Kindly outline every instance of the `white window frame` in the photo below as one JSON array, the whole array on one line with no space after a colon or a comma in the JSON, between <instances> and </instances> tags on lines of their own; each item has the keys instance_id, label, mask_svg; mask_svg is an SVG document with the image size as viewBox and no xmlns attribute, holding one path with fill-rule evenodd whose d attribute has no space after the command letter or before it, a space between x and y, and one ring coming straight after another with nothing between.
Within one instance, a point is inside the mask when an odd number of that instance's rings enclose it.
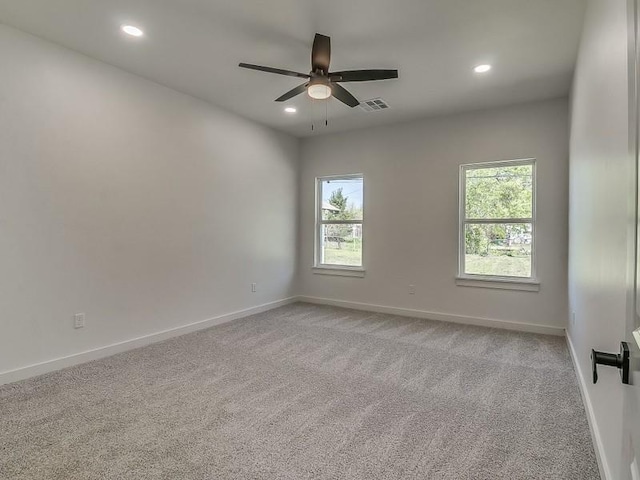
<instances>
[{"instance_id":1,"label":"white window frame","mask_svg":"<svg viewBox=\"0 0 640 480\"><path fill-rule=\"evenodd\" d=\"M316 189L315 196L316 200L315 211L315 218L314 263L313 269L314 273L323 274L344 276L363 277L365 272L364 265L364 231L365 209L364 190L365 188L364 175L360 173L353 174L333 175L328 176L316 177ZM358 224L362 225L362 266L357 266L327 264L321 263L322 233L322 226L325 224ZM363 199L362 206L363 216L362 220L323 220L322 215L322 182L327 181L348 180L351 179L362 179Z\"/></svg>"},{"instance_id":2,"label":"white window frame","mask_svg":"<svg viewBox=\"0 0 640 480\"><path fill-rule=\"evenodd\" d=\"M519 159L467 164L460 165L459 176L459 244L457 284L461 286L476 286L494 288L528 290L539 291L539 282L537 278L536 259L536 246L537 242L536 235L536 199L537 183L536 158ZM482 275L465 273L465 236L466 226L470 224L501 224L530 223L532 227L531 252L531 277L504 276L498 275ZM466 173L471 170L501 167L521 166L524 165L532 165L532 216L527 218L472 219L466 219Z\"/></svg>"}]
</instances>

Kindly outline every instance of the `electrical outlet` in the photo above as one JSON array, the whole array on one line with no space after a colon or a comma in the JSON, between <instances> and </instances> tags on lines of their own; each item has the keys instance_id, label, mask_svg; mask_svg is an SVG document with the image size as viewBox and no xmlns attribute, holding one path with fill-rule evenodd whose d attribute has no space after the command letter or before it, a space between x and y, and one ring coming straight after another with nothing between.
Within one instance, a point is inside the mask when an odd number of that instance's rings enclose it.
<instances>
[{"instance_id":1,"label":"electrical outlet","mask_svg":"<svg viewBox=\"0 0 640 480\"><path fill-rule=\"evenodd\" d=\"M251 290L253 293L257 292L257 285L256 283L252 283L251 286Z\"/></svg>"},{"instance_id":2,"label":"electrical outlet","mask_svg":"<svg viewBox=\"0 0 640 480\"><path fill-rule=\"evenodd\" d=\"M416 291L415 289L415 285L409 285L408 289L408 293L411 295L414 295Z\"/></svg>"},{"instance_id":3,"label":"electrical outlet","mask_svg":"<svg viewBox=\"0 0 640 480\"><path fill-rule=\"evenodd\" d=\"M83 328L85 325L85 313L79 313L74 315L74 328L79 329L79 328Z\"/></svg>"}]
</instances>

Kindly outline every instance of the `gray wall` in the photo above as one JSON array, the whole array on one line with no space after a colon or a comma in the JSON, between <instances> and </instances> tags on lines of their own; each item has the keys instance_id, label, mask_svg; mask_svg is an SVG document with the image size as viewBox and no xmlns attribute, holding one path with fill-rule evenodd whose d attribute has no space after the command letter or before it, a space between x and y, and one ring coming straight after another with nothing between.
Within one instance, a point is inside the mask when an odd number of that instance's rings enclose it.
<instances>
[{"instance_id":1,"label":"gray wall","mask_svg":"<svg viewBox=\"0 0 640 480\"><path fill-rule=\"evenodd\" d=\"M603 449L602 464L610 479L625 479L629 469L620 470L620 454L622 447L622 389L616 369L601 368L599 382L594 386L591 381L590 348L617 352L619 342L625 338L625 327L628 304L628 287L633 259L633 189L634 171L628 148L628 95L626 1L591 0L588 8L572 94L570 157L570 229L569 286L570 311L575 312L575 321L570 322L568 333L578 358L581 378L586 388L587 402L590 406L597 444Z\"/></svg>"},{"instance_id":2,"label":"gray wall","mask_svg":"<svg viewBox=\"0 0 640 480\"><path fill-rule=\"evenodd\" d=\"M503 108L308 139L302 145L299 279L301 295L463 316L557 327L559 332L567 323L567 194L568 172L568 103L566 98ZM537 158L538 192L538 219L537 232L538 274L541 284L539 293L456 286L458 239L458 173L460 164L529 157ZM334 277L312 273L314 233L314 180L317 176L363 172L365 179L364 278ZM408 284L416 285L416 295L408 295Z\"/></svg>"},{"instance_id":3,"label":"gray wall","mask_svg":"<svg viewBox=\"0 0 640 480\"><path fill-rule=\"evenodd\" d=\"M6 371L123 341L287 297L293 294L296 249L298 141L179 93L4 26L0 26L0 57L3 65L0 86L0 372ZM77 312L87 313L87 327L73 330L72 315ZM251 294L250 283L258 282L258 293Z\"/></svg>"}]
</instances>

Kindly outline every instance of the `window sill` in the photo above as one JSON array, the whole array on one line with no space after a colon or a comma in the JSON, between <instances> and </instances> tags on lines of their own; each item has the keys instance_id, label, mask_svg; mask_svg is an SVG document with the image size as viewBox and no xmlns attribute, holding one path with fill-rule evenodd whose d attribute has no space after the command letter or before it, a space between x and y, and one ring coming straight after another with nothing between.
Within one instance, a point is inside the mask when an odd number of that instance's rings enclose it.
<instances>
[{"instance_id":1,"label":"window sill","mask_svg":"<svg viewBox=\"0 0 640 480\"><path fill-rule=\"evenodd\" d=\"M328 275L338 276L355 277L359 277L361 278L365 276L365 269L358 267L351 267L329 266L316 266L312 267L313 274Z\"/></svg>"},{"instance_id":2,"label":"window sill","mask_svg":"<svg viewBox=\"0 0 640 480\"><path fill-rule=\"evenodd\" d=\"M476 277L460 276L456 278L456 285L466 287L487 288L538 292L540 289L540 282L534 279L513 279L502 277L495 278L485 277Z\"/></svg>"}]
</instances>

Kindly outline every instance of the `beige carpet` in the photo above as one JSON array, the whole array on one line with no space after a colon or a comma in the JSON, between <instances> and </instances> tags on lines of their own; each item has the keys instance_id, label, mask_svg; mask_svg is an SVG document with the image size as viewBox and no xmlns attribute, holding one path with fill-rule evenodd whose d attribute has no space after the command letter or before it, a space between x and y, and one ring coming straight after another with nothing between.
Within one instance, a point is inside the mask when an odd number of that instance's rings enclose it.
<instances>
[{"instance_id":1,"label":"beige carpet","mask_svg":"<svg viewBox=\"0 0 640 480\"><path fill-rule=\"evenodd\" d=\"M564 339L302 304L295 304L165 342L0 388L0 479L307 479L595 479L599 476L581 399Z\"/></svg>"}]
</instances>

